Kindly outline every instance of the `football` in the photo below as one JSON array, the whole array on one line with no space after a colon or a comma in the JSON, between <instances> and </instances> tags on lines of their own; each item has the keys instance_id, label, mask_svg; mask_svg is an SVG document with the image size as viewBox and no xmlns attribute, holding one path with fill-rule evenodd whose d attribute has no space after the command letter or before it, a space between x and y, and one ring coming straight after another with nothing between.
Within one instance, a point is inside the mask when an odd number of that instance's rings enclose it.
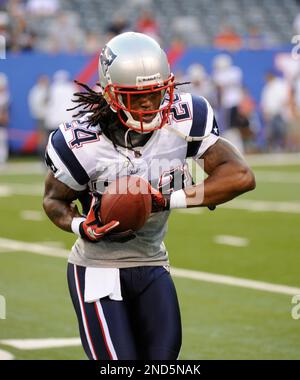
<instances>
[{"instance_id":1,"label":"football","mask_svg":"<svg viewBox=\"0 0 300 380\"><path fill-rule=\"evenodd\" d=\"M119 226L114 229L115 232L121 232L129 230L136 231L142 228L151 214L152 204L152 200L151 195L148 190L148 182L144 179L138 176L124 176L109 184L101 199L100 218L103 224L109 223L110 221L115 220L120 222Z\"/></svg>"}]
</instances>

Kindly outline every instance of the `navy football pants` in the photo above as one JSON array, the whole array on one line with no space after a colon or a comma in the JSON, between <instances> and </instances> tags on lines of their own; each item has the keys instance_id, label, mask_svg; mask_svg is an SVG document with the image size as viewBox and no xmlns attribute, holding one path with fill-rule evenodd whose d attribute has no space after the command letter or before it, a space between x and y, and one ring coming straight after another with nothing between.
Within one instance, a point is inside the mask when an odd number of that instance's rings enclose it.
<instances>
[{"instance_id":1,"label":"navy football pants","mask_svg":"<svg viewBox=\"0 0 300 380\"><path fill-rule=\"evenodd\" d=\"M68 263L68 283L71 296L78 320L81 340L84 349L89 359L100 360L140 360L176 360L179 354L181 343L181 323L179 307L175 288L169 272L163 267L154 266L150 267L140 267L120 269L121 290L123 301L115 301L106 297L93 303L84 303L85 273L85 267L78 266Z\"/></svg>"}]
</instances>

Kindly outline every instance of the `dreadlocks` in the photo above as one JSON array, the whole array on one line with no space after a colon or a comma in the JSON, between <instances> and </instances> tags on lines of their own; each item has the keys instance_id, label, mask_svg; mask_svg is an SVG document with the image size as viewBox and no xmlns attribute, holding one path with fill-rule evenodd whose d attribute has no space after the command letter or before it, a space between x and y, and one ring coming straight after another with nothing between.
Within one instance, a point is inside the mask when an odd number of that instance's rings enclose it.
<instances>
[{"instance_id":1,"label":"dreadlocks","mask_svg":"<svg viewBox=\"0 0 300 380\"><path fill-rule=\"evenodd\" d=\"M116 145L116 140L115 140L113 131L116 127L119 122L117 115L113 112L111 110L109 105L104 98L101 92L98 92L92 89L87 85L76 80L74 82L79 86L84 88L86 91L77 92L73 94L76 98L72 100L72 102L78 104L67 110L74 110L80 108L76 114L72 115L74 117L80 117L89 114L87 119L88 127L100 125L101 127L100 133L104 133L110 138L114 145ZM100 87L99 83L95 84Z\"/></svg>"},{"instance_id":2,"label":"dreadlocks","mask_svg":"<svg viewBox=\"0 0 300 380\"><path fill-rule=\"evenodd\" d=\"M71 101L78 104L72 108L67 109L69 110L73 110L81 108L73 117L80 117L88 113L90 114L88 118L88 126L95 126L99 124L105 124L110 118L112 113L108 104L101 93L96 91L92 89L87 85L76 80L74 82L78 85L84 88L86 91L77 92L73 94L76 98ZM98 83L95 85L100 86L100 84Z\"/></svg>"}]
</instances>

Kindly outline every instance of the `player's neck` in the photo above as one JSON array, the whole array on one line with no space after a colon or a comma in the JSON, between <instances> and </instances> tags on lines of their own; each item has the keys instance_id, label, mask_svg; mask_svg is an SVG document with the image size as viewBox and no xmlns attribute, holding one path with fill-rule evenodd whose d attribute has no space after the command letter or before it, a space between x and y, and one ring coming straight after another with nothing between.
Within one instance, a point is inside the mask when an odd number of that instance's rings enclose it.
<instances>
[{"instance_id":1,"label":"player's neck","mask_svg":"<svg viewBox=\"0 0 300 380\"><path fill-rule=\"evenodd\" d=\"M119 146L127 148L132 149L143 146L148 142L151 137L153 133L153 132L146 133L142 134L137 132L133 130L130 130L126 127L122 125L118 124L111 130L111 134L113 134L114 141L113 142L117 144ZM108 139L109 138L112 142L112 136L107 133L108 132L104 133Z\"/></svg>"}]
</instances>

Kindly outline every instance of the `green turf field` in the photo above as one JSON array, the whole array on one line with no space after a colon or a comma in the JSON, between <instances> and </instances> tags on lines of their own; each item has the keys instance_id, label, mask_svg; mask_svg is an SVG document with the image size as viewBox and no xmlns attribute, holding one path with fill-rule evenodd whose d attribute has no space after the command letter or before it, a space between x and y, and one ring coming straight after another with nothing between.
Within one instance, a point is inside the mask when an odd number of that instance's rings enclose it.
<instances>
[{"instance_id":1,"label":"green turf field","mask_svg":"<svg viewBox=\"0 0 300 380\"><path fill-rule=\"evenodd\" d=\"M300 294L300 163L294 165L266 166L254 167L257 178L257 188L254 192L241 196L237 203L233 202L212 212L205 209L194 210L189 212L175 211L171 217L166 241L172 267L197 271L243 279L298 288L293 291ZM59 230L48 221L42 210L43 174L39 174L39 169L36 165L33 171L29 168L33 164L29 159L25 168L17 163L12 166L12 170L0 172L0 294L6 298L6 319L0 319L0 360L4 350L18 359L86 359L81 346L76 345L65 347L39 348L33 347L29 349L12 347L10 340L41 339L54 338L78 338L77 323L68 293L66 279L66 258L38 254L40 246L53 246L53 252L63 252L71 247L74 236ZM187 277L174 277L182 310L183 342L180 359L300 359L300 319L293 319L291 315L293 290L287 295L276 290L268 291L220 283L191 279ZM27 243L34 243L35 253L33 248Z\"/></svg>"}]
</instances>

